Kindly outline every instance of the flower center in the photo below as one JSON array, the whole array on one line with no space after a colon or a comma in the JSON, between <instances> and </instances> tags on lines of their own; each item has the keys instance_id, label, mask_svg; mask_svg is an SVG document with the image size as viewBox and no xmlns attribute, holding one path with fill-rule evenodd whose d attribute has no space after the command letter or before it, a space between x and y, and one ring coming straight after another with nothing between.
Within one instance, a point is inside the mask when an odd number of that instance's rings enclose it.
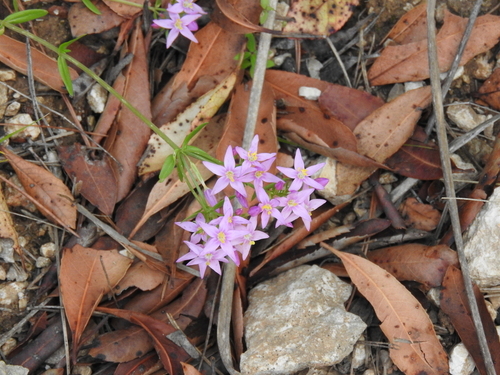
<instances>
[{"instance_id":1,"label":"flower center","mask_svg":"<svg viewBox=\"0 0 500 375\"><path fill-rule=\"evenodd\" d=\"M179 30L182 30L183 28L182 20L180 18L176 20L174 24L174 27Z\"/></svg>"},{"instance_id":2,"label":"flower center","mask_svg":"<svg viewBox=\"0 0 500 375\"><path fill-rule=\"evenodd\" d=\"M264 172L262 171L256 171L254 175L255 175L255 178L261 178L263 176Z\"/></svg>"},{"instance_id":3,"label":"flower center","mask_svg":"<svg viewBox=\"0 0 500 375\"><path fill-rule=\"evenodd\" d=\"M289 201L288 199L287 205L290 207L294 207L298 205L298 204L295 200L291 199Z\"/></svg>"},{"instance_id":4,"label":"flower center","mask_svg":"<svg viewBox=\"0 0 500 375\"><path fill-rule=\"evenodd\" d=\"M217 237L220 243L225 243L226 241L226 236L224 232L219 232L217 235Z\"/></svg>"},{"instance_id":5,"label":"flower center","mask_svg":"<svg viewBox=\"0 0 500 375\"><path fill-rule=\"evenodd\" d=\"M297 177L300 179L304 179L307 175L307 173L306 169L300 169L302 170L298 171Z\"/></svg>"},{"instance_id":6,"label":"flower center","mask_svg":"<svg viewBox=\"0 0 500 375\"><path fill-rule=\"evenodd\" d=\"M268 215L270 215L272 210L272 206L270 204L266 204L262 206L263 211L266 211Z\"/></svg>"},{"instance_id":7,"label":"flower center","mask_svg":"<svg viewBox=\"0 0 500 375\"><path fill-rule=\"evenodd\" d=\"M184 1L183 4L183 8L186 8L193 9L193 5L191 1Z\"/></svg>"},{"instance_id":8,"label":"flower center","mask_svg":"<svg viewBox=\"0 0 500 375\"><path fill-rule=\"evenodd\" d=\"M234 173L231 171L227 171L225 174L225 176L231 181L229 182L233 182L235 181L234 178Z\"/></svg>"},{"instance_id":9,"label":"flower center","mask_svg":"<svg viewBox=\"0 0 500 375\"><path fill-rule=\"evenodd\" d=\"M257 160L257 153L255 152L248 152L248 157L247 155L248 161L253 162Z\"/></svg>"}]
</instances>

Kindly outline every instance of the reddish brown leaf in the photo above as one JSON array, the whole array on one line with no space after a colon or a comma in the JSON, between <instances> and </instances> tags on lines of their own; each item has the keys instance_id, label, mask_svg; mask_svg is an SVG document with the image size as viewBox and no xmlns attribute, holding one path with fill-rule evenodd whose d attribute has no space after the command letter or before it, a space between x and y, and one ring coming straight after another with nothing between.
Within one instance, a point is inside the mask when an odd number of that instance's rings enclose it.
<instances>
[{"instance_id":1,"label":"reddish brown leaf","mask_svg":"<svg viewBox=\"0 0 500 375\"><path fill-rule=\"evenodd\" d=\"M492 108L496 110L500 110L500 68L496 68L487 80L483 84L480 88L478 92L477 97L483 102L484 102Z\"/></svg>"},{"instance_id":2,"label":"reddish brown leaf","mask_svg":"<svg viewBox=\"0 0 500 375\"><path fill-rule=\"evenodd\" d=\"M385 48L367 73L372 85L381 85L400 82L423 80L429 78L429 69L427 49L427 39L399 46L389 46ZM448 71L455 57L457 49L468 21L468 19L456 16L445 10L444 23L436 38L437 47L439 51L438 60L440 72ZM485 15L477 18L471 35L459 65L463 65L473 57L490 49L497 43L500 36L500 17L491 15Z\"/></svg>"},{"instance_id":3,"label":"reddish brown leaf","mask_svg":"<svg viewBox=\"0 0 500 375\"><path fill-rule=\"evenodd\" d=\"M57 62L43 53L33 48L31 50L31 68L33 72L34 79L59 92L63 93L67 93L57 67ZM28 73L28 61L26 53L26 47L25 43L20 42L5 35L0 35L0 62L25 75ZM77 71L69 67L70 76L72 80L78 77Z\"/></svg>"},{"instance_id":4,"label":"reddish brown leaf","mask_svg":"<svg viewBox=\"0 0 500 375\"><path fill-rule=\"evenodd\" d=\"M407 244L399 246L390 247L369 252L367 256L370 261L383 268L399 280L412 280L421 283L430 288L441 286L444 275L449 265L458 266L458 260L456 252L444 245L428 246L417 244Z\"/></svg>"},{"instance_id":5,"label":"reddish brown leaf","mask_svg":"<svg viewBox=\"0 0 500 375\"><path fill-rule=\"evenodd\" d=\"M143 123L127 108L122 107L117 117L111 132L105 142L105 147L118 161L121 165L112 164L116 171L118 184L117 201L122 200L129 192L137 176L137 164L144 151L151 132L149 128ZM124 97L147 118L151 119L148 69L148 60L145 54L145 45L140 23L136 23L135 27L130 38L130 47L128 52L135 56L125 70L126 83L124 93Z\"/></svg>"},{"instance_id":6,"label":"reddish brown leaf","mask_svg":"<svg viewBox=\"0 0 500 375\"><path fill-rule=\"evenodd\" d=\"M426 11L427 3L423 2L409 11L403 16L402 16L388 34L385 39L389 39L398 44L407 44L420 41L427 38L427 28Z\"/></svg>"},{"instance_id":7,"label":"reddish brown leaf","mask_svg":"<svg viewBox=\"0 0 500 375\"><path fill-rule=\"evenodd\" d=\"M243 83L236 87L234 91L226 120L224 131L216 151L216 156L219 160L223 160L226 151L229 145L234 146L241 146L246 120L251 87L251 82ZM259 135L259 140L258 151L262 153L277 153L278 145L276 135L276 108L273 101L273 92L269 85L264 82L257 120L255 134Z\"/></svg>"},{"instance_id":8,"label":"reddish brown leaf","mask_svg":"<svg viewBox=\"0 0 500 375\"><path fill-rule=\"evenodd\" d=\"M462 274L461 270L454 266L450 266L447 271L443 283L443 287L440 294L441 308L450 318L453 325L473 359L480 374L484 375L488 373L486 368L484 362L467 298ZM495 325L489 313L483 296L478 287L474 284L474 292L489 349L494 363L496 372L500 373L500 342Z\"/></svg>"},{"instance_id":9,"label":"reddish brown leaf","mask_svg":"<svg viewBox=\"0 0 500 375\"><path fill-rule=\"evenodd\" d=\"M183 368L183 374L186 375L202 375L195 367L186 363L181 363Z\"/></svg>"},{"instance_id":10,"label":"reddish brown leaf","mask_svg":"<svg viewBox=\"0 0 500 375\"><path fill-rule=\"evenodd\" d=\"M131 18L142 12L143 4L142 0L131 0L131 3L136 3L139 7L126 4L119 2L107 0L102 0L109 8L122 17L127 18Z\"/></svg>"},{"instance_id":11,"label":"reddish brown leaf","mask_svg":"<svg viewBox=\"0 0 500 375\"><path fill-rule=\"evenodd\" d=\"M421 115L422 109L429 105L431 100L431 92L430 87L423 87L406 93L377 109L356 126L354 133L358 141L358 152L378 162L382 163L402 146L412 134L416 124ZM336 171L338 191L336 195L350 195L356 190L361 182L365 180L374 172L374 168L366 168L347 166L338 162Z\"/></svg>"},{"instance_id":12,"label":"reddish brown leaf","mask_svg":"<svg viewBox=\"0 0 500 375\"><path fill-rule=\"evenodd\" d=\"M298 134L303 138L310 141L314 140L314 135L320 138L324 143L320 145L331 147L341 147L348 150L355 151L357 150L356 140L351 130L341 122L328 114L323 112L316 101L307 100L299 96L299 88L304 86L311 87L315 87L323 91L332 84L301 75L282 71L268 70L266 73L266 81L270 84L274 91L275 95L275 99L281 102L278 106L278 118L277 125L279 130L286 131L292 131L298 133L297 129L289 126L296 125L303 128L304 132L311 133L311 137L303 134Z\"/></svg>"},{"instance_id":13,"label":"reddish brown leaf","mask_svg":"<svg viewBox=\"0 0 500 375\"><path fill-rule=\"evenodd\" d=\"M433 142L427 143L421 142L416 140L410 139L393 155L388 159L386 160L386 164L395 172L404 176L422 180L435 180L442 177L442 173L441 164L438 147Z\"/></svg>"},{"instance_id":14,"label":"reddish brown leaf","mask_svg":"<svg viewBox=\"0 0 500 375\"><path fill-rule=\"evenodd\" d=\"M114 373L116 374L131 375L142 375L145 373L152 373L156 370L159 370L162 366L157 354L155 352L151 352L143 356L128 362L119 364L116 369Z\"/></svg>"},{"instance_id":15,"label":"reddish brown leaf","mask_svg":"<svg viewBox=\"0 0 500 375\"><path fill-rule=\"evenodd\" d=\"M410 197L403 202L400 207L401 213L405 220L405 224L416 229L427 231L432 231L437 227L442 214L431 205L425 204L418 201L414 198Z\"/></svg>"},{"instance_id":16,"label":"reddish brown leaf","mask_svg":"<svg viewBox=\"0 0 500 375\"><path fill-rule=\"evenodd\" d=\"M151 290L157 287L164 281L165 277L165 273L155 269L152 269L144 263L139 261L132 265L128 271L118 284L114 288L115 293L120 294L125 290L133 286L138 288L143 291Z\"/></svg>"},{"instance_id":17,"label":"reddish brown leaf","mask_svg":"<svg viewBox=\"0 0 500 375\"><path fill-rule=\"evenodd\" d=\"M73 37L89 34L97 34L108 30L120 25L125 19L111 10L107 5L100 1L98 1L94 4L101 13L100 15L97 15L88 9L82 2L78 2L72 5L69 11L68 20Z\"/></svg>"},{"instance_id":18,"label":"reddish brown leaf","mask_svg":"<svg viewBox=\"0 0 500 375\"><path fill-rule=\"evenodd\" d=\"M242 34L258 32L265 32L276 35L282 35L281 31L271 30L258 25L258 18L261 11L260 4L257 2L242 0L215 0L215 8L211 16L212 21L216 23L221 27L228 31L235 33Z\"/></svg>"},{"instance_id":19,"label":"reddish brown leaf","mask_svg":"<svg viewBox=\"0 0 500 375\"><path fill-rule=\"evenodd\" d=\"M43 168L27 161L16 155L5 147L2 147L1 150L7 158L14 169L25 190L35 201L39 210L51 220L55 221L65 227L75 228L76 222L76 207L73 203L74 198L67 186L50 172Z\"/></svg>"},{"instance_id":20,"label":"reddish brown leaf","mask_svg":"<svg viewBox=\"0 0 500 375\"><path fill-rule=\"evenodd\" d=\"M318 100L319 106L325 113L329 113L342 122L353 131L358 123L374 111L383 105L384 101L378 97L371 95L365 91L358 90L339 85L329 85L322 93Z\"/></svg>"},{"instance_id":21,"label":"reddish brown leaf","mask_svg":"<svg viewBox=\"0 0 500 375\"><path fill-rule=\"evenodd\" d=\"M166 337L167 333L165 332L175 331L171 325L163 321L158 320L139 312L115 309L99 307L99 311L111 314L127 320L143 328L149 335L153 341L154 346L159 356L166 371L167 371L171 374L181 374L182 368L180 361L186 360L190 357L184 350L176 345Z\"/></svg>"},{"instance_id":22,"label":"reddish brown leaf","mask_svg":"<svg viewBox=\"0 0 500 375\"><path fill-rule=\"evenodd\" d=\"M139 327L131 327L132 328L107 333L99 337L97 345L90 350L89 354L94 357L98 357L111 362L124 362L129 361L151 350L153 345L146 331ZM206 294L205 282L201 279L196 279L185 290L181 298L177 299L173 303L150 315L154 319L164 322L168 322L167 312L172 315L181 329L185 329L191 322L193 317L198 317L202 310L205 302ZM168 324L168 329L162 333L166 336L176 330Z\"/></svg>"},{"instance_id":23,"label":"reddish brown leaf","mask_svg":"<svg viewBox=\"0 0 500 375\"><path fill-rule=\"evenodd\" d=\"M94 156L90 155L86 148L78 143L68 146L57 147L63 168L71 178L73 184L79 184L80 188L80 192L87 200L98 208L106 215L111 215L114 209L117 191L115 174L110 164L109 158L105 153L101 159Z\"/></svg>"},{"instance_id":24,"label":"reddish brown leaf","mask_svg":"<svg viewBox=\"0 0 500 375\"><path fill-rule=\"evenodd\" d=\"M381 328L390 343L390 357L399 369L407 375L427 374L441 375L448 372L448 359L446 353L436 335L432 322L420 303L405 287L390 274L370 261L354 255L338 251L323 243L322 245L341 258L352 281L373 307L381 323Z\"/></svg>"},{"instance_id":25,"label":"reddish brown leaf","mask_svg":"<svg viewBox=\"0 0 500 375\"><path fill-rule=\"evenodd\" d=\"M116 250L104 251L85 248L77 244L71 249L64 249L61 265L60 278L60 289L65 310L69 325L73 334L74 348L78 348L81 336L91 316L103 295L113 289L124 275L132 262L129 258L121 255Z\"/></svg>"},{"instance_id":26,"label":"reddish brown leaf","mask_svg":"<svg viewBox=\"0 0 500 375\"><path fill-rule=\"evenodd\" d=\"M242 51L246 40L244 36L225 31L211 21L196 34L199 43L191 43L186 59L180 71L154 98L152 104L153 121L156 125L160 126L172 120L193 101L215 87L239 67L239 62L233 58Z\"/></svg>"},{"instance_id":27,"label":"reddish brown leaf","mask_svg":"<svg viewBox=\"0 0 500 375\"><path fill-rule=\"evenodd\" d=\"M0 187L0 237L4 243L2 251L2 257L5 262L10 263L15 263L14 252L15 252L22 257L22 250L19 244L17 231L15 229L13 220L2 189ZM11 248L13 250L9 257L8 253L8 248Z\"/></svg>"}]
</instances>

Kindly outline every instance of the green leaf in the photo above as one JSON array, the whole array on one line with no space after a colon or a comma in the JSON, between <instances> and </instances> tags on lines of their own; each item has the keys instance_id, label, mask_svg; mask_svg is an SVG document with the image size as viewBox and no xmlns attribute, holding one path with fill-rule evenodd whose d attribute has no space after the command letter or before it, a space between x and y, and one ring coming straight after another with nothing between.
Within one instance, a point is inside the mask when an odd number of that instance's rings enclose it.
<instances>
[{"instance_id":1,"label":"green leaf","mask_svg":"<svg viewBox=\"0 0 500 375\"><path fill-rule=\"evenodd\" d=\"M190 156L203 161L209 161L216 164L220 165L224 164L221 161L213 157L203 150L199 148L194 146L188 145L183 150L186 155Z\"/></svg>"},{"instance_id":2,"label":"green leaf","mask_svg":"<svg viewBox=\"0 0 500 375\"><path fill-rule=\"evenodd\" d=\"M23 131L28 127L31 125L27 125L27 126L22 127L17 130L14 131L14 132L7 134L1 138L0 139L0 143L1 143Z\"/></svg>"},{"instance_id":3,"label":"green leaf","mask_svg":"<svg viewBox=\"0 0 500 375\"><path fill-rule=\"evenodd\" d=\"M183 148L188 145L188 144L194 136L200 132L208 123L203 123L195 128L193 131L186 136L182 144L181 148Z\"/></svg>"},{"instance_id":4,"label":"green leaf","mask_svg":"<svg viewBox=\"0 0 500 375\"><path fill-rule=\"evenodd\" d=\"M275 66L275 65L274 61L270 60L267 60L266 64L266 68L271 68Z\"/></svg>"},{"instance_id":5,"label":"green leaf","mask_svg":"<svg viewBox=\"0 0 500 375\"><path fill-rule=\"evenodd\" d=\"M245 34L245 35L247 39L247 50L251 52L255 52L256 50L256 42L255 38L253 34L249 33L250 34Z\"/></svg>"},{"instance_id":6,"label":"green leaf","mask_svg":"<svg viewBox=\"0 0 500 375\"><path fill-rule=\"evenodd\" d=\"M68 65L65 59L61 54L57 59L57 62L59 73L66 88L70 96L73 96L74 92L71 78Z\"/></svg>"},{"instance_id":7,"label":"green leaf","mask_svg":"<svg viewBox=\"0 0 500 375\"><path fill-rule=\"evenodd\" d=\"M162 182L170 175L175 167L175 158L174 154L170 154L166 159L162 166L159 176L159 181Z\"/></svg>"},{"instance_id":8,"label":"green leaf","mask_svg":"<svg viewBox=\"0 0 500 375\"><path fill-rule=\"evenodd\" d=\"M49 13L45 10L39 9L34 9L30 10L26 10L14 13L11 14L6 17L5 17L4 21L13 24L17 24L34 20L40 18L41 18L48 14Z\"/></svg>"},{"instance_id":9,"label":"green leaf","mask_svg":"<svg viewBox=\"0 0 500 375\"><path fill-rule=\"evenodd\" d=\"M82 0L83 3L89 10L98 15L101 15L101 13L95 5L89 0Z\"/></svg>"}]
</instances>

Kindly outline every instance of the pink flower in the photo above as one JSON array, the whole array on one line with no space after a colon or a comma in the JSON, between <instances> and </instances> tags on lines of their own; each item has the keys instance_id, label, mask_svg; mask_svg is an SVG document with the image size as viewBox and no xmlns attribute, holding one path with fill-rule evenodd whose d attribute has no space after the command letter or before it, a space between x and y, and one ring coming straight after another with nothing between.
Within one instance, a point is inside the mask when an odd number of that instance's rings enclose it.
<instances>
[{"instance_id":1,"label":"pink flower","mask_svg":"<svg viewBox=\"0 0 500 375\"><path fill-rule=\"evenodd\" d=\"M277 218L279 224L283 222L283 218L280 212L277 208L280 204L279 199L270 199L270 198L263 188L262 190L256 190L256 195L260 202L257 206L251 207L248 212L252 216L256 216L261 212L261 224L262 228L266 227L271 217Z\"/></svg>"},{"instance_id":2,"label":"pink flower","mask_svg":"<svg viewBox=\"0 0 500 375\"><path fill-rule=\"evenodd\" d=\"M196 217L195 222L190 221L182 222L176 222L175 224L187 231L193 233L190 239L191 242L197 244L202 241L207 241L207 235L203 230L200 225L201 222L205 223L205 218L201 212Z\"/></svg>"},{"instance_id":3,"label":"pink flower","mask_svg":"<svg viewBox=\"0 0 500 375\"><path fill-rule=\"evenodd\" d=\"M310 196L314 191L314 189L308 189L299 192L295 191L290 192L287 197L278 198L281 206L283 206L281 213L284 217L285 225L288 225L298 217L302 218L307 229L311 220L311 216L308 210L305 208L304 203L308 200Z\"/></svg>"},{"instance_id":4,"label":"pink flower","mask_svg":"<svg viewBox=\"0 0 500 375\"><path fill-rule=\"evenodd\" d=\"M188 14L181 17L176 13L169 13L170 19L161 19L153 20L153 23L158 26L170 30L167 38L166 47L169 48L173 43L178 36L180 34L194 42L198 43L198 41L193 34L189 26L193 22L201 16L201 14Z\"/></svg>"},{"instance_id":5,"label":"pink flower","mask_svg":"<svg viewBox=\"0 0 500 375\"><path fill-rule=\"evenodd\" d=\"M170 13L175 13L179 14L185 12L183 13L192 14L206 14L201 7L194 3L193 4L193 0L182 0L173 5L171 4L168 5L167 10Z\"/></svg>"},{"instance_id":6,"label":"pink flower","mask_svg":"<svg viewBox=\"0 0 500 375\"><path fill-rule=\"evenodd\" d=\"M253 183L256 191L263 189L263 182L274 183L279 183L284 181L276 176L268 172L267 172L271 166L274 161L274 158L261 162L255 165L252 170L242 177L242 182L249 182Z\"/></svg>"},{"instance_id":7,"label":"pink flower","mask_svg":"<svg viewBox=\"0 0 500 375\"><path fill-rule=\"evenodd\" d=\"M209 267L219 274L221 274L221 271L219 262L229 262L225 258L225 254L222 253L215 244L209 244L207 243L204 247L187 241L184 241L187 246L189 247L190 251L186 254L178 259L177 262L182 262L186 260L190 260L187 265L198 265L200 270L200 277L203 278L206 270L207 266Z\"/></svg>"},{"instance_id":8,"label":"pink flower","mask_svg":"<svg viewBox=\"0 0 500 375\"><path fill-rule=\"evenodd\" d=\"M289 189L291 191L299 191L303 184L319 190L324 188L323 184L314 180L310 176L321 169L326 163L322 163L315 165L311 166L308 168L304 168L304 163L299 149L297 149L295 157L294 168L277 167L284 175L290 178L294 179Z\"/></svg>"},{"instance_id":9,"label":"pink flower","mask_svg":"<svg viewBox=\"0 0 500 375\"><path fill-rule=\"evenodd\" d=\"M217 181L213 189L213 193L215 194L221 191L229 185L232 187L244 197L247 196L241 177L248 170L236 166L231 146L229 146L226 152L224 159L224 164L223 166L212 163L207 161L203 161L203 164L212 172L220 177Z\"/></svg>"},{"instance_id":10,"label":"pink flower","mask_svg":"<svg viewBox=\"0 0 500 375\"><path fill-rule=\"evenodd\" d=\"M251 246L255 244L255 241L270 237L266 233L256 230L257 222L257 217L252 217L246 227L241 226L237 228L247 232L242 238L242 242L234 246L242 255L242 260L246 259L250 251Z\"/></svg>"},{"instance_id":11,"label":"pink flower","mask_svg":"<svg viewBox=\"0 0 500 375\"><path fill-rule=\"evenodd\" d=\"M203 229L208 235L210 238L206 244L214 245L221 248L225 255L229 256L238 266L239 264L239 259L235 251L233 243L238 241L246 232L242 231L234 230L228 221L223 218L218 225L219 226L209 224L201 223L200 224Z\"/></svg>"},{"instance_id":12,"label":"pink flower","mask_svg":"<svg viewBox=\"0 0 500 375\"><path fill-rule=\"evenodd\" d=\"M236 147L236 151L243 161L244 159L243 166L245 167L256 166L261 162L275 157L276 153L257 153L258 149L259 138L258 135L255 135L251 143L250 147L248 151L240 147Z\"/></svg>"}]
</instances>

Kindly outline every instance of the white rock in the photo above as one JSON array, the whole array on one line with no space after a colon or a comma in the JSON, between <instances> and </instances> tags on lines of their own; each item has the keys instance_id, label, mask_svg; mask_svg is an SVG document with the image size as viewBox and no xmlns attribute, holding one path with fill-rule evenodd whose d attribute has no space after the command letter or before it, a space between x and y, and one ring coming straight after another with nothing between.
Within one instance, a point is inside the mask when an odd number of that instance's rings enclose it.
<instances>
[{"instance_id":1,"label":"white rock","mask_svg":"<svg viewBox=\"0 0 500 375\"><path fill-rule=\"evenodd\" d=\"M28 282L11 282L9 283L4 283L0 284L0 305L3 307L15 310L19 309L19 305L20 299L24 299L24 292L28 285Z\"/></svg>"},{"instance_id":2,"label":"white rock","mask_svg":"<svg viewBox=\"0 0 500 375\"><path fill-rule=\"evenodd\" d=\"M56 250L56 247L55 243L51 242L49 242L42 245L41 244L40 251L39 251L42 256L50 259L54 258Z\"/></svg>"},{"instance_id":3,"label":"white rock","mask_svg":"<svg viewBox=\"0 0 500 375\"><path fill-rule=\"evenodd\" d=\"M367 347L363 337L361 337L359 341L356 344L353 351L352 358L352 368L356 369L361 366L365 364L366 359L367 355Z\"/></svg>"},{"instance_id":4,"label":"white rock","mask_svg":"<svg viewBox=\"0 0 500 375\"><path fill-rule=\"evenodd\" d=\"M2 361L0 361L0 374L3 375L28 375L29 371L28 369L21 366L9 365Z\"/></svg>"},{"instance_id":5,"label":"white rock","mask_svg":"<svg viewBox=\"0 0 500 375\"><path fill-rule=\"evenodd\" d=\"M354 345L366 327L365 323L356 315L346 312L343 304L350 296L351 286L342 281L332 273L315 266L300 266L284 273L255 287L249 294L249 307L245 315L245 333L248 350L242 355L240 365L242 373L246 375L275 374L289 374L311 367L329 366L339 362L352 352Z\"/></svg>"},{"instance_id":6,"label":"white rock","mask_svg":"<svg viewBox=\"0 0 500 375\"><path fill-rule=\"evenodd\" d=\"M424 86L425 85L423 81L419 81L413 82L409 81L411 82L405 82L404 85L405 90L404 91L406 92L420 88Z\"/></svg>"},{"instance_id":7,"label":"white rock","mask_svg":"<svg viewBox=\"0 0 500 375\"><path fill-rule=\"evenodd\" d=\"M17 101L14 101L8 105L5 110L5 116L7 116L9 117L17 115L21 107L21 103Z\"/></svg>"},{"instance_id":8,"label":"white rock","mask_svg":"<svg viewBox=\"0 0 500 375\"><path fill-rule=\"evenodd\" d=\"M12 133L27 125L33 125L27 127L21 132L11 137L14 138L24 138L29 137L34 140L40 135L41 131L39 125L38 127L29 114L25 114L21 113L23 114L18 114L6 120L7 125L5 127L5 131L8 135Z\"/></svg>"},{"instance_id":9,"label":"white rock","mask_svg":"<svg viewBox=\"0 0 500 375\"><path fill-rule=\"evenodd\" d=\"M8 69L0 69L0 81L4 82L7 81L12 81L16 79L16 73L14 70Z\"/></svg>"},{"instance_id":10,"label":"white rock","mask_svg":"<svg viewBox=\"0 0 500 375\"><path fill-rule=\"evenodd\" d=\"M299 88L299 96L303 97L308 100L317 100L321 94L321 90L317 89L318 88L310 87L303 86Z\"/></svg>"},{"instance_id":11,"label":"white rock","mask_svg":"<svg viewBox=\"0 0 500 375\"><path fill-rule=\"evenodd\" d=\"M90 106L93 112L98 113L102 113L104 110L108 95L107 91L99 84L94 84L87 94L87 99Z\"/></svg>"},{"instance_id":12,"label":"white rock","mask_svg":"<svg viewBox=\"0 0 500 375\"><path fill-rule=\"evenodd\" d=\"M449 371L451 375L470 375L473 371L475 367L474 361L463 343L459 343L451 350L450 354L449 367Z\"/></svg>"},{"instance_id":13,"label":"white rock","mask_svg":"<svg viewBox=\"0 0 500 375\"><path fill-rule=\"evenodd\" d=\"M50 266L52 262L51 261L50 259L46 257L41 256L36 259L36 263L35 264L37 268L42 268Z\"/></svg>"},{"instance_id":14,"label":"white rock","mask_svg":"<svg viewBox=\"0 0 500 375\"><path fill-rule=\"evenodd\" d=\"M451 105L447 107L447 112L448 118L454 122L459 128L465 131L469 131L473 129L485 121L492 117L490 116L482 115L475 112L471 105L465 104L458 104L456 105ZM493 127L493 123L489 128L485 130L485 133L491 133Z\"/></svg>"},{"instance_id":15,"label":"white rock","mask_svg":"<svg viewBox=\"0 0 500 375\"><path fill-rule=\"evenodd\" d=\"M465 238L464 249L469 265L471 278L482 288L500 285L500 258L498 254L500 250L500 187L495 189L488 202L484 206L471 225Z\"/></svg>"},{"instance_id":16,"label":"white rock","mask_svg":"<svg viewBox=\"0 0 500 375\"><path fill-rule=\"evenodd\" d=\"M320 61L313 57L306 59L306 65L309 72L311 78L321 79L320 78L320 71L323 67L323 65ZM321 90L320 93L321 95Z\"/></svg>"}]
</instances>

